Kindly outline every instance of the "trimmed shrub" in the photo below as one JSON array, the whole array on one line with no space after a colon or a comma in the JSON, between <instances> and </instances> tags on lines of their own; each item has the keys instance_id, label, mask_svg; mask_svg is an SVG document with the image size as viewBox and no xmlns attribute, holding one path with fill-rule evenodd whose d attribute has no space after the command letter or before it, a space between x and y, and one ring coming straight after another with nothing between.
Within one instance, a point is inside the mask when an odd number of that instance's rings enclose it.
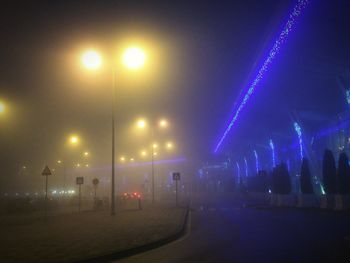
<instances>
[{"instance_id":1,"label":"trimmed shrub","mask_svg":"<svg viewBox=\"0 0 350 263\"><path fill-rule=\"evenodd\" d=\"M349 160L347 155L345 154L347 153L342 152L339 157L338 165L337 178L337 192L340 194L349 194L350 192L350 173Z\"/></svg>"},{"instance_id":2,"label":"trimmed shrub","mask_svg":"<svg viewBox=\"0 0 350 263\"><path fill-rule=\"evenodd\" d=\"M322 170L323 174L323 183L324 189L327 194L334 194L337 192L336 185L336 169L335 160L333 154L330 150L326 149L324 154Z\"/></svg>"},{"instance_id":3,"label":"trimmed shrub","mask_svg":"<svg viewBox=\"0 0 350 263\"><path fill-rule=\"evenodd\" d=\"M310 194L314 193L311 179L311 175L309 167L309 163L307 158L303 158L301 167L300 184L301 192L304 194Z\"/></svg>"},{"instance_id":4,"label":"trimmed shrub","mask_svg":"<svg viewBox=\"0 0 350 263\"><path fill-rule=\"evenodd\" d=\"M285 163L281 163L281 164L275 167L272 173L272 182L271 184L272 188L272 192L276 194L290 194L291 192L291 181L287 166Z\"/></svg>"}]
</instances>

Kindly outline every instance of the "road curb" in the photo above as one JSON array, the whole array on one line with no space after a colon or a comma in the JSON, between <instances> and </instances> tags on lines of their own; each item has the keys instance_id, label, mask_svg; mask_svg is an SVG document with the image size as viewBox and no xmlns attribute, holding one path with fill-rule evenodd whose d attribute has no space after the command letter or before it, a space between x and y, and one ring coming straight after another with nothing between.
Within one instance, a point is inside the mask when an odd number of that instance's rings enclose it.
<instances>
[{"instance_id":1,"label":"road curb","mask_svg":"<svg viewBox=\"0 0 350 263\"><path fill-rule=\"evenodd\" d=\"M172 242L178 239L183 236L186 232L186 228L189 215L189 207L188 207L185 213L185 215L183 223L179 231L176 233L172 235L153 242L132 248L105 255L99 256L93 258L75 261L73 262L80 263L85 263L104 262L108 262L125 258L157 248L163 246Z\"/></svg>"}]
</instances>

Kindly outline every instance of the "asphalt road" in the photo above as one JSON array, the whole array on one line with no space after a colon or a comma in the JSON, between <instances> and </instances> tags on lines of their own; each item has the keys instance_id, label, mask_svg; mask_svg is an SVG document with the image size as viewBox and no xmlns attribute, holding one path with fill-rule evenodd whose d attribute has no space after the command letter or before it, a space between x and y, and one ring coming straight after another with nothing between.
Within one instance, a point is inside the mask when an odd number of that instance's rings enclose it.
<instances>
[{"instance_id":1,"label":"asphalt road","mask_svg":"<svg viewBox=\"0 0 350 263\"><path fill-rule=\"evenodd\" d=\"M192 209L188 223L188 230L186 235L178 240L162 247L115 262L133 263L152 262L176 263L199 262L267 262L271 263L278 262L288 263L313 262L350 262L350 258L344 259L344 249L350 250L350 246L344 247L344 236L350 236L350 216L346 215L319 211L302 211L295 209L257 209L231 196L214 196L198 197L193 200Z\"/></svg>"}]
</instances>

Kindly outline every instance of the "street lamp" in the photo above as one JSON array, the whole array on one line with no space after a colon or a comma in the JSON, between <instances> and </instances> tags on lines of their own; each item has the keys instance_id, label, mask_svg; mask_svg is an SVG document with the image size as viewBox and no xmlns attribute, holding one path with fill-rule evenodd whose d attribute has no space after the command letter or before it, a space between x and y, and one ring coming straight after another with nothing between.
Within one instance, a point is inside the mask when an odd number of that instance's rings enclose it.
<instances>
[{"instance_id":1,"label":"street lamp","mask_svg":"<svg viewBox=\"0 0 350 263\"><path fill-rule=\"evenodd\" d=\"M123 57L123 63L128 69L135 70L140 68L144 66L146 58L145 54L142 49L141 49L138 47L130 47L126 49L124 54Z\"/></svg>"},{"instance_id":2,"label":"street lamp","mask_svg":"<svg viewBox=\"0 0 350 263\"><path fill-rule=\"evenodd\" d=\"M173 143L171 142L167 142L166 144L166 148L170 150L171 149L173 148Z\"/></svg>"},{"instance_id":3,"label":"street lamp","mask_svg":"<svg viewBox=\"0 0 350 263\"><path fill-rule=\"evenodd\" d=\"M79 137L75 135L72 135L69 139L70 144L73 145L77 145L79 142Z\"/></svg>"},{"instance_id":4,"label":"street lamp","mask_svg":"<svg viewBox=\"0 0 350 263\"><path fill-rule=\"evenodd\" d=\"M112 114L111 112L112 130L112 160L111 189L111 215L115 215L115 102L116 80L116 68L113 67L112 70L113 77L112 94ZM126 49L122 57L122 61L125 67L132 70L136 70L144 66L146 58L146 56L144 52L141 48L133 46ZM83 54L82 58L82 62L85 67L90 70L96 70L100 68L102 64L102 60L101 55L97 52L93 50L89 50Z\"/></svg>"},{"instance_id":5,"label":"street lamp","mask_svg":"<svg viewBox=\"0 0 350 263\"><path fill-rule=\"evenodd\" d=\"M155 191L154 186L155 182L154 177L154 159L157 154L157 152L155 152L155 149L158 148L158 144L154 143L151 146L151 154L152 174L152 204L154 204L155 198ZM158 123L154 123L154 125L150 125L151 133L151 139L153 142L154 138L154 130L156 126L157 126L162 129L166 128L168 127L168 123L167 120L163 119L160 119ZM147 123L142 119L140 120L138 120L137 123L136 122L138 128L143 129L147 126ZM145 156L146 154L142 155Z\"/></svg>"},{"instance_id":6,"label":"street lamp","mask_svg":"<svg viewBox=\"0 0 350 263\"><path fill-rule=\"evenodd\" d=\"M101 57L97 52L93 50L88 50L90 51L85 52L82 57L82 62L85 67L90 70L95 70L101 67L102 61Z\"/></svg>"},{"instance_id":7,"label":"street lamp","mask_svg":"<svg viewBox=\"0 0 350 263\"><path fill-rule=\"evenodd\" d=\"M1 100L0 102L0 114L4 114L6 110L6 109L5 102L4 104Z\"/></svg>"}]
</instances>

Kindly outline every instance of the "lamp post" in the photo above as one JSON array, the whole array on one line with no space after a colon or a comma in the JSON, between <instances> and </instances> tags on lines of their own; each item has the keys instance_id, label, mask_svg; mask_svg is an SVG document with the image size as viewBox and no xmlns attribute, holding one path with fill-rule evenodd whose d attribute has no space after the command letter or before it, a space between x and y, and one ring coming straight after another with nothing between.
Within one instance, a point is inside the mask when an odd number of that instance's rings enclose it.
<instances>
[{"instance_id":1,"label":"lamp post","mask_svg":"<svg viewBox=\"0 0 350 263\"><path fill-rule=\"evenodd\" d=\"M155 143L154 142L154 132L155 128L157 125L162 129L166 128L168 126L168 122L164 119L161 119L157 124L155 121L154 125L150 125L151 141L152 141L151 150L151 165L152 185L152 205L154 205L155 199L155 172L154 161L154 157L156 154L154 150L155 149L159 146ZM136 122L138 128L142 129L146 128L147 124L146 121L141 119ZM169 142L167 145L168 150L169 149L173 147L172 143Z\"/></svg>"},{"instance_id":2,"label":"lamp post","mask_svg":"<svg viewBox=\"0 0 350 263\"><path fill-rule=\"evenodd\" d=\"M116 70L113 66L112 73L113 77L112 90L112 106L111 119L112 123L111 128L112 135L111 142L112 154L111 167L111 216L115 215L115 120L115 106L116 100L115 96L116 90ZM143 67L146 58L145 54L141 48L135 47L130 47L125 50L122 59L122 61L125 67L132 70L136 70ZM96 51L90 50L85 53L82 58L82 62L86 68L92 70L96 70L101 67L102 63L101 57Z\"/></svg>"}]
</instances>

